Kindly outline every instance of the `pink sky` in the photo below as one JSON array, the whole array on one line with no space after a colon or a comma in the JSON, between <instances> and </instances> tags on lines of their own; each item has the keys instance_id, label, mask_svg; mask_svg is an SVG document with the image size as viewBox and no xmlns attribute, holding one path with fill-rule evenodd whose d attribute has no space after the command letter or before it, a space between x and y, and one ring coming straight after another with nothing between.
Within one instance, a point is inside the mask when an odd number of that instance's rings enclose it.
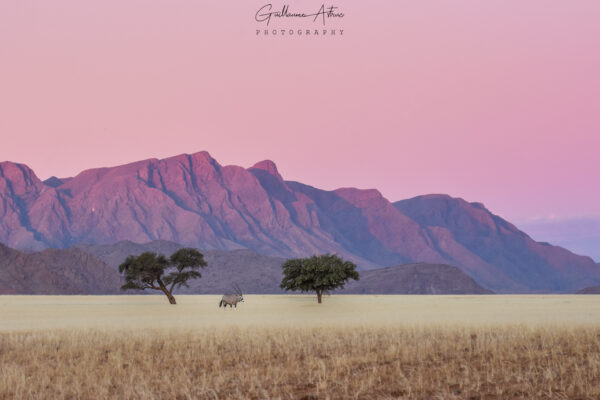
<instances>
[{"instance_id":1,"label":"pink sky","mask_svg":"<svg viewBox=\"0 0 600 400\"><path fill-rule=\"evenodd\" d=\"M274 159L284 177L328 189L343 186L379 189L390 201L427 193L445 193L484 203L493 211L514 221L551 215L563 217L600 214L600 1L594 0L349 1L335 2L347 15L330 26L344 29L344 37L255 37L254 12L267 1L248 0L233 2L178 0L148 1L13 0L0 2L0 160L20 161L32 167L40 177L69 176L87 168L115 165L137 160L207 150L221 163L248 166L261 159ZM302 11L316 9L322 2L307 0L282 3ZM312 26L304 20L299 26Z\"/></svg>"}]
</instances>

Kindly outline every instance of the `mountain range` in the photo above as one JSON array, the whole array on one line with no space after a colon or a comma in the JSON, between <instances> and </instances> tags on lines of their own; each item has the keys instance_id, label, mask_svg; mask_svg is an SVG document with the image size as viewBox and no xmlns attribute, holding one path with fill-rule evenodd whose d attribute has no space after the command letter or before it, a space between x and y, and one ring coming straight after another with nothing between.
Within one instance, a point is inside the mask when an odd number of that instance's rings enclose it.
<instances>
[{"instance_id":1,"label":"mountain range","mask_svg":"<svg viewBox=\"0 0 600 400\"><path fill-rule=\"evenodd\" d=\"M8 162L0 162L0 242L21 250L41 250L47 248L67 248L78 245L107 245L126 240L140 243L161 240L203 249L225 250L246 249L267 256L288 258L327 252L335 253L354 262L363 270L368 270L414 262L455 265L484 287L500 293L551 292L569 292L600 284L600 266L590 258L574 254L563 248L535 241L513 225L486 209L482 204L444 195L426 195L392 203L374 189L344 188L328 191L297 182L284 180L273 161L262 161L247 169L239 166L222 166L205 151L162 159L150 159L115 167L86 170L71 178L51 178L42 182L27 165Z\"/></svg>"}]
</instances>

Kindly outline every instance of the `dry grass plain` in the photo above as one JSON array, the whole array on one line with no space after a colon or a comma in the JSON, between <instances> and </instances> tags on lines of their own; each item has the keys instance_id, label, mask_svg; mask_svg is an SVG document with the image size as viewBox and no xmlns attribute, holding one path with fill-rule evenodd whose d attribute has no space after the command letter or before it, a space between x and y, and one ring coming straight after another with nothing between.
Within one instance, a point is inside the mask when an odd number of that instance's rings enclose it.
<instances>
[{"instance_id":1,"label":"dry grass plain","mask_svg":"<svg viewBox=\"0 0 600 400\"><path fill-rule=\"evenodd\" d=\"M98 399L107 398L142 399L498 399L518 398L553 399L600 399L600 296L329 296L318 306L314 296L246 296L246 302L231 311L217 308L219 296L178 296L178 306L170 306L162 296L0 296L0 399Z\"/></svg>"}]
</instances>

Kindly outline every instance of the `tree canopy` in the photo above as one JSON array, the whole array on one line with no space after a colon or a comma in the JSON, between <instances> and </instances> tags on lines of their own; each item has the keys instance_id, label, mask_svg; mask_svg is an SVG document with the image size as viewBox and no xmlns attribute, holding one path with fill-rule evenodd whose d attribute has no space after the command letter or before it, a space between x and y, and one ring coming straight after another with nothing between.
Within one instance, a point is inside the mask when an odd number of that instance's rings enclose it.
<instances>
[{"instance_id":1,"label":"tree canopy","mask_svg":"<svg viewBox=\"0 0 600 400\"><path fill-rule=\"evenodd\" d=\"M288 259L282 266L283 272L283 278L280 286L282 289L295 291L310 292L314 291L317 295L318 303L322 303L322 294L331 290L343 288L349 279L359 280L359 274L356 270L356 265L349 261L345 261L336 255L328 254L323 255L317 255L307 258Z\"/></svg>"},{"instance_id":2,"label":"tree canopy","mask_svg":"<svg viewBox=\"0 0 600 400\"><path fill-rule=\"evenodd\" d=\"M183 248L173 253L168 259L164 255L151 252L145 252L138 256L128 256L126 260L119 266L119 272L124 274L126 283L120 288L123 290L141 290L150 289L162 291L167 297L172 305L177 303L173 295L173 290L182 286L189 287L188 282L191 279L196 279L201 277L199 270L207 265L201 253L195 249L189 248Z\"/></svg>"}]
</instances>

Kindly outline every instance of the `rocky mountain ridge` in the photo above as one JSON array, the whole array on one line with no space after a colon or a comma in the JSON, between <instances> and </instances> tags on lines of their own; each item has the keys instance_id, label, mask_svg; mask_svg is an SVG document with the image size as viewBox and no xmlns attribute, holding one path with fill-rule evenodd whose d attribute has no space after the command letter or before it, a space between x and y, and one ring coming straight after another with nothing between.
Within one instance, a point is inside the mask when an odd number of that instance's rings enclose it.
<instances>
[{"instance_id":1,"label":"rocky mountain ridge","mask_svg":"<svg viewBox=\"0 0 600 400\"><path fill-rule=\"evenodd\" d=\"M248 249L263 255L288 258L328 252L335 253L354 262L364 270L415 262L456 265L482 285L497 292L565 292L600 284L600 266L588 257L576 255L562 248L536 242L508 222L486 210L480 203L471 203L444 195L428 195L392 203L374 189L343 188L331 191L322 190L302 183L284 180L273 162L265 160L247 169L237 166L222 166L205 151L162 159L150 159L114 167L85 170L75 177L40 181L32 170L25 165L8 162L0 163L0 242L19 249L67 248L79 244L110 244L124 240L142 243L157 240L165 240L197 248L223 250Z\"/></svg>"}]
</instances>

